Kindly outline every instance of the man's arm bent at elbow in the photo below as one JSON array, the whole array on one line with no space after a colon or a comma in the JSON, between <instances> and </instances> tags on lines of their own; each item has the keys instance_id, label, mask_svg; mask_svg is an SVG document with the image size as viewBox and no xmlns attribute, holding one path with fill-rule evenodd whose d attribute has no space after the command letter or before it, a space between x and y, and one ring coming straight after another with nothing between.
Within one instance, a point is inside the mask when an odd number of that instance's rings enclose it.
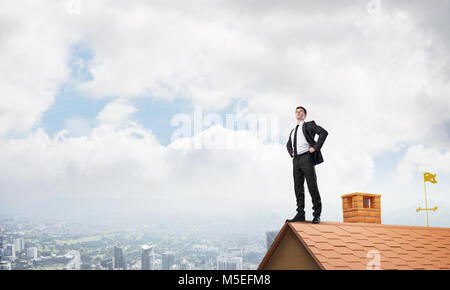
<instances>
[{"instance_id":1,"label":"man's arm bent at elbow","mask_svg":"<svg viewBox=\"0 0 450 290\"><path fill-rule=\"evenodd\" d=\"M312 127L314 133L319 135L318 141L316 143L313 147L314 147L315 151L319 151L323 145L328 135L328 132L323 128L319 126L313 121L312 122L313 126Z\"/></svg>"}]
</instances>

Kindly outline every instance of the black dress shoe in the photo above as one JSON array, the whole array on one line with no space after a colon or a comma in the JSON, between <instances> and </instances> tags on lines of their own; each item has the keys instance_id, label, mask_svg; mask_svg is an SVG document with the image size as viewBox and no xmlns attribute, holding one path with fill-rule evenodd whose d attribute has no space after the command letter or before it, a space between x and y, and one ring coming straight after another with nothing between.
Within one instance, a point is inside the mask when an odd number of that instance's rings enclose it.
<instances>
[{"instance_id":1,"label":"black dress shoe","mask_svg":"<svg viewBox=\"0 0 450 290\"><path fill-rule=\"evenodd\" d=\"M320 222L320 217L314 217L314 220L313 218L312 223L317 224L321 223Z\"/></svg>"},{"instance_id":2,"label":"black dress shoe","mask_svg":"<svg viewBox=\"0 0 450 290\"><path fill-rule=\"evenodd\" d=\"M305 216L297 214L294 218L290 219L285 220L288 222L304 222L305 220Z\"/></svg>"}]
</instances>

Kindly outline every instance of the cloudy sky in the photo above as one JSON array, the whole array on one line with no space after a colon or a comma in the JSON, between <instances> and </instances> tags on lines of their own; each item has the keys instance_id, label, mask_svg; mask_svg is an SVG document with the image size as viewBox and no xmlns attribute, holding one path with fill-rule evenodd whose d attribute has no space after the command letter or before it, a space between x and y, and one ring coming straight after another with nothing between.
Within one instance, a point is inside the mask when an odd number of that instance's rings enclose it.
<instances>
[{"instance_id":1,"label":"cloudy sky","mask_svg":"<svg viewBox=\"0 0 450 290\"><path fill-rule=\"evenodd\" d=\"M79 220L85 222L158 222L172 225L212 223L218 226L275 229L295 214L295 195L293 190L292 163L285 146L291 128L295 126L294 109L300 104L308 109L307 121L312 119L330 133L322 150L325 162L316 167L323 208L322 220L342 221L341 195L355 191L382 194L382 222L389 224L426 225L425 212L415 213L418 206L425 207L423 177L424 170L436 174L437 184L427 183L428 206L439 206L438 211L429 215L432 226L450 226L450 30L448 1L276 1L198 1L189 4L184 1L50 1L1 1L0 11L0 214ZM227 116L276 116L268 123L275 135L268 141L249 128L226 127ZM181 124L177 120L190 120L188 136L175 136ZM245 146L219 147L215 141L230 138ZM216 117L195 124L195 109ZM307 218L311 219L311 200L306 191ZM199 148L188 144L202 144Z\"/></svg>"}]
</instances>

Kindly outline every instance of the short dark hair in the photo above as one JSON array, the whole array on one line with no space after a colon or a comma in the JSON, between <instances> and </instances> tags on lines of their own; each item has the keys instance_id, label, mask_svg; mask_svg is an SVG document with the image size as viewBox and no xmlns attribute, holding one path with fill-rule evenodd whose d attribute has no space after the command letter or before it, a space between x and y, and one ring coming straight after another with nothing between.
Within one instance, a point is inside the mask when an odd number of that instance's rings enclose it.
<instances>
[{"instance_id":1,"label":"short dark hair","mask_svg":"<svg viewBox=\"0 0 450 290\"><path fill-rule=\"evenodd\" d=\"M295 109L297 110L298 109L302 109L304 112L306 116L307 114L307 112L305 108L301 106L299 106Z\"/></svg>"}]
</instances>

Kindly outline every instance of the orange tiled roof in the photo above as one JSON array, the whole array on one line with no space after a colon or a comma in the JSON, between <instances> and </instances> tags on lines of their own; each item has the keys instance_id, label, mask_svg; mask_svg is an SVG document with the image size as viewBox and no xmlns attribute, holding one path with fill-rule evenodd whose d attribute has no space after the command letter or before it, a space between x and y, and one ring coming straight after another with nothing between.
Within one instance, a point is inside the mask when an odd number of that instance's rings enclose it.
<instances>
[{"instance_id":1,"label":"orange tiled roof","mask_svg":"<svg viewBox=\"0 0 450 290\"><path fill-rule=\"evenodd\" d=\"M319 224L300 222L286 223L296 234L297 238L303 243L322 269L366 269L368 263L372 258L367 258L367 253L372 250L379 251L381 269L450 269L450 228L391 225L367 223L351 223L323 222ZM261 263L265 264L274 249L270 249ZM278 243L274 242L271 247L276 247ZM281 231L276 240L282 237ZM282 230L287 231L287 226L285 225Z\"/></svg>"}]
</instances>

